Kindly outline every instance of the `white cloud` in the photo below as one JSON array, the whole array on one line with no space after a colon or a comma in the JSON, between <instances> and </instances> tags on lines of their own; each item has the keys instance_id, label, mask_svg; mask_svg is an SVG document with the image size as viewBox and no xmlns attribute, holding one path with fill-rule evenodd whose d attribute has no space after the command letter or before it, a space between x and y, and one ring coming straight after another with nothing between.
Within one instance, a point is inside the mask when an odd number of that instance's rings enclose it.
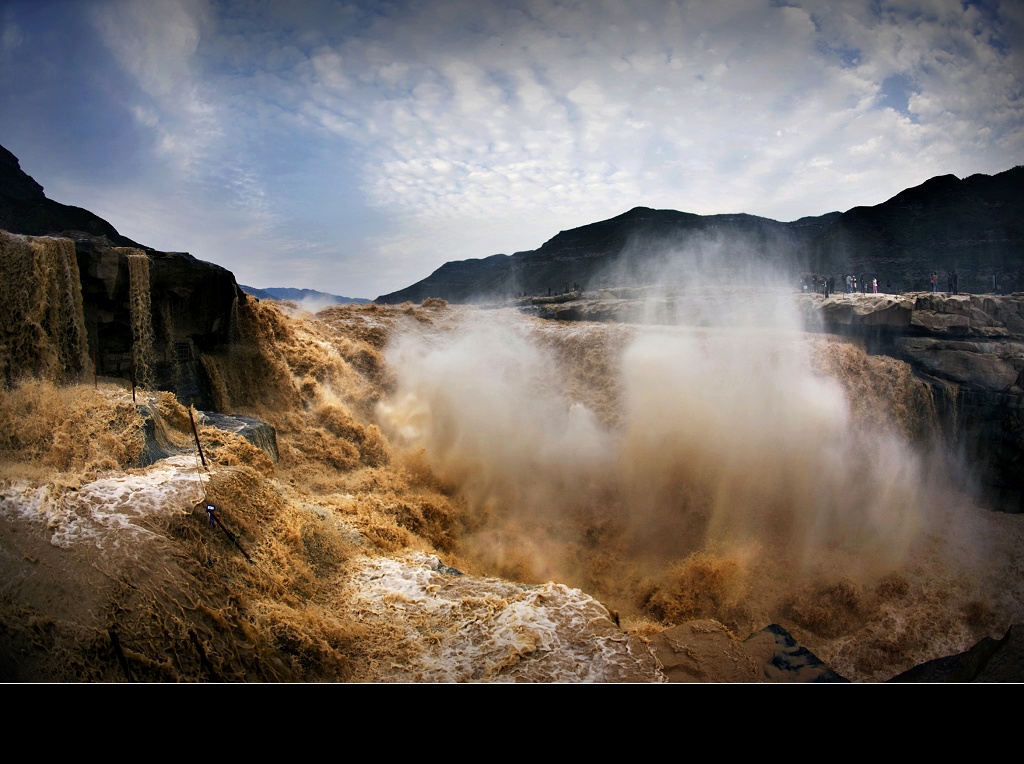
<instances>
[{"instance_id":1,"label":"white cloud","mask_svg":"<svg viewBox=\"0 0 1024 764\"><path fill-rule=\"evenodd\" d=\"M750 211L786 219L877 202L907 186L950 170L951 161L997 171L1014 162L993 152L994 139L1020 147L1019 50L1006 55L985 41L993 32L985 18L953 1L888 4L878 12L869 4L810 2L801 7L774 7L769 3L643 3L572 6L534 2L504 16L495 3L450 4L444 29L416 11L375 28L375 43L394 54L377 78L392 87L382 104L373 92L357 93L347 107L371 106L374 130L366 132L365 188L372 203L404 213L421 225L441 219L529 217L539 244L559 227L615 214L639 203L702 212ZM915 84L907 104L913 120L891 111L874 109L884 79L903 73ZM348 68L370 68L375 61L344 55ZM491 254L485 251L444 254L444 259ZM404 239L412 249L425 243Z\"/></svg>"},{"instance_id":2,"label":"white cloud","mask_svg":"<svg viewBox=\"0 0 1024 764\"><path fill-rule=\"evenodd\" d=\"M250 230L265 231L274 220L266 200L267 194L255 164L240 148L239 128L246 129L224 105L231 100L218 94L198 58L202 41L215 39L215 13L205 0L162 0L158 4L142 0L117 0L95 6L91 16L106 45L124 69L138 84L144 99L129 106L138 123L152 131L154 145L165 169L179 182L192 188L179 190L179 198L191 193L196 212L211 205L245 209Z\"/></svg>"},{"instance_id":3,"label":"white cloud","mask_svg":"<svg viewBox=\"0 0 1024 764\"><path fill-rule=\"evenodd\" d=\"M707 214L744 211L785 220L880 201L933 175L999 171L1024 161L1023 6L1018 3L964 8L958 0L794 0L783 5L767 0L583 2L552 0L457 0L399 5L333 2L208 4L203 0L115 0L95 5L92 16L112 54L140 87L127 109L151 136L167 176L132 189L155 204L173 205L175 225L204 220L205 236L247 267L269 269L281 262L323 285L341 269L364 274L356 297L398 289L450 260L537 247L554 233L645 205ZM388 232L367 240L368 227L351 223L363 210ZM886 108L886 83L899 83L906 107ZM3 20L5 51L21 39L12 21ZM218 218L235 233L214 231Z\"/></svg>"}]
</instances>

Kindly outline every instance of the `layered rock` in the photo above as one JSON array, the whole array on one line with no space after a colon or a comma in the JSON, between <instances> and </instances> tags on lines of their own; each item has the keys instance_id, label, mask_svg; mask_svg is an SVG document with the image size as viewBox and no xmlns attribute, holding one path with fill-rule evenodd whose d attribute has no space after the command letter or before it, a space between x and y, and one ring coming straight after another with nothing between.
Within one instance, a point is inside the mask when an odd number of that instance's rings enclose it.
<instances>
[{"instance_id":1,"label":"layered rock","mask_svg":"<svg viewBox=\"0 0 1024 764\"><path fill-rule=\"evenodd\" d=\"M838 295L825 300L817 295L803 295L804 309L815 315L824 330L864 338L870 350L886 353L907 362L932 387L935 404L949 447L974 473L974 478L984 487L984 498L993 506L1009 511L1024 512L1024 293L1007 295L922 293L906 295Z\"/></svg>"},{"instance_id":2,"label":"layered rock","mask_svg":"<svg viewBox=\"0 0 1024 764\"><path fill-rule=\"evenodd\" d=\"M47 375L64 382L87 373L90 364L99 375L129 378L147 386L175 391L183 403L210 408L213 402L199 356L230 343L233 319L238 303L247 299L228 270L185 253L153 251L121 235L112 225L90 212L47 199L40 184L23 172L16 157L0 146L0 231L8 291L15 289L17 300L9 294L4 301L8 316L0 371L8 382L23 373ZM81 352L65 349L66 324L84 335ZM60 253L74 251L74 262L56 267ZM80 281L80 291L72 295L68 283ZM62 313L79 311L75 321L65 320ZM57 254L41 259L43 250ZM27 328L18 335L11 332L18 327Z\"/></svg>"},{"instance_id":3,"label":"layered rock","mask_svg":"<svg viewBox=\"0 0 1024 764\"><path fill-rule=\"evenodd\" d=\"M109 246L90 238L79 238L75 243L80 272L86 325L98 375L139 379L142 364L150 371L152 385L159 389L175 390L182 403L212 408L208 381L201 365L201 354L227 345L231 342L233 319L238 303L247 299L238 287L231 272L214 264L201 261L186 253L169 253ZM148 269L151 339L146 358L141 355L136 316L133 324L131 258L143 258Z\"/></svg>"}]
</instances>

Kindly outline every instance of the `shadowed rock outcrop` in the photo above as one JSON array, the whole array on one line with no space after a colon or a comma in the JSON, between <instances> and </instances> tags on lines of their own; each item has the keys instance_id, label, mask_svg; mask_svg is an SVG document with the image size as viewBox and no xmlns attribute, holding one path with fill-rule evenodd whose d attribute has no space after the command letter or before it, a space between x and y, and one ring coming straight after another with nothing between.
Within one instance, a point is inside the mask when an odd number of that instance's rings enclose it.
<instances>
[{"instance_id":1,"label":"shadowed rock outcrop","mask_svg":"<svg viewBox=\"0 0 1024 764\"><path fill-rule=\"evenodd\" d=\"M933 660L917 666L890 679L890 683L1019 683L1024 677L1024 625L1016 624L1011 626L1001 639L985 638L963 653Z\"/></svg>"},{"instance_id":2,"label":"shadowed rock outcrop","mask_svg":"<svg viewBox=\"0 0 1024 764\"><path fill-rule=\"evenodd\" d=\"M140 374L139 348L133 323L131 257L144 258L148 268L152 342L146 362L152 376L151 382L158 389L174 390L183 403L212 408L208 383L201 362L201 354L228 345L232 339L233 319L238 302L247 299L238 287L232 273L220 266L199 260L187 253L171 253L108 246L91 238L79 238L75 242L81 277L86 326L99 375L127 378Z\"/></svg>"},{"instance_id":3,"label":"shadowed rock outcrop","mask_svg":"<svg viewBox=\"0 0 1024 764\"><path fill-rule=\"evenodd\" d=\"M79 236L98 237L115 246L138 247L142 246L122 235L108 222L84 209L59 203L46 197L42 186L22 170L18 159L4 147L0 146L0 230L34 236L60 236L68 238Z\"/></svg>"},{"instance_id":4,"label":"shadowed rock outcrop","mask_svg":"<svg viewBox=\"0 0 1024 764\"><path fill-rule=\"evenodd\" d=\"M99 375L133 379L158 389L174 390L183 403L212 408L209 383L202 368L201 354L231 343L232 323L238 303L247 299L229 270L186 253L158 252L120 235L112 225L90 212L47 199L40 184L23 172L16 157L0 146L0 231L33 238L55 238L73 241L81 288L81 306L88 343L88 358ZM19 249L25 249L25 270L33 267L27 241L14 238L5 241L14 258ZM83 363L78 363L75 371L84 372Z\"/></svg>"}]
</instances>

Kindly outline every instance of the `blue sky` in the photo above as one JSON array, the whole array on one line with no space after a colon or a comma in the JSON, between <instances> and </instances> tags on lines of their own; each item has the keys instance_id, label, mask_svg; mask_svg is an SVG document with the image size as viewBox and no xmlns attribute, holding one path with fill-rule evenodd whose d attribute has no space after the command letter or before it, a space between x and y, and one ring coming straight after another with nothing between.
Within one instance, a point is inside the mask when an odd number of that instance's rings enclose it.
<instances>
[{"instance_id":1,"label":"blue sky","mask_svg":"<svg viewBox=\"0 0 1024 764\"><path fill-rule=\"evenodd\" d=\"M537 248L559 231L611 217L638 205L706 214L744 212L785 220L878 203L937 174L997 173L1024 162L1024 2L856 0L679 0L435 0L376 2L237 0L0 0L0 144L12 151L53 200L88 208L140 243L218 263L252 287L297 286L370 299L412 284L448 261Z\"/></svg>"}]
</instances>

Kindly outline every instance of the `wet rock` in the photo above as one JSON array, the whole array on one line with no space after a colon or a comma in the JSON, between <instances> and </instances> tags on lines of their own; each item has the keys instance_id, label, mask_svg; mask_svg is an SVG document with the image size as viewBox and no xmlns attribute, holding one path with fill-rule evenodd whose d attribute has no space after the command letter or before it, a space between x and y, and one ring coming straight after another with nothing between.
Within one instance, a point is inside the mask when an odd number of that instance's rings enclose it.
<instances>
[{"instance_id":1,"label":"wet rock","mask_svg":"<svg viewBox=\"0 0 1024 764\"><path fill-rule=\"evenodd\" d=\"M783 627L773 624L741 641L719 622L712 620L695 620L672 627L651 637L650 646L669 682L702 682L839 683L848 681L834 672L805 647L799 645Z\"/></svg>"},{"instance_id":2,"label":"wet rock","mask_svg":"<svg viewBox=\"0 0 1024 764\"><path fill-rule=\"evenodd\" d=\"M819 295L800 295L797 301L809 323L826 331L862 339L868 351L890 355L911 365L918 377L930 386L947 448L973 472L982 488L981 503L1006 511L1024 512L1024 294L995 295L979 294L918 293L907 295L838 295L826 300ZM896 324L883 321L879 316L892 310L893 303L911 317Z\"/></svg>"},{"instance_id":3,"label":"wet rock","mask_svg":"<svg viewBox=\"0 0 1024 764\"><path fill-rule=\"evenodd\" d=\"M766 681L777 682L822 683L843 683L849 681L834 671L805 647L798 644L789 632L778 624L772 624L753 634L742 642L749 652L760 658Z\"/></svg>"},{"instance_id":4,"label":"wet rock","mask_svg":"<svg viewBox=\"0 0 1024 764\"><path fill-rule=\"evenodd\" d=\"M895 683L972 683L976 682L997 683L1018 683L1024 680L1024 624L1011 625L1002 639L985 638L963 653L926 662L898 675L889 681Z\"/></svg>"},{"instance_id":5,"label":"wet rock","mask_svg":"<svg viewBox=\"0 0 1024 764\"><path fill-rule=\"evenodd\" d=\"M195 448L193 436L176 431L167 425L155 407L139 403L138 408L143 417L144 449L137 466L146 466L173 455L193 452ZM200 411L199 415L202 423L224 431L240 435L253 445L263 450L275 464L278 460L279 456L276 438L276 430L268 423L259 418Z\"/></svg>"},{"instance_id":6,"label":"wet rock","mask_svg":"<svg viewBox=\"0 0 1024 764\"><path fill-rule=\"evenodd\" d=\"M240 435L253 445L263 450L273 462L277 463L279 456L276 438L276 430L264 420L252 417L222 414L222 413L206 411L201 413L203 423L225 431Z\"/></svg>"},{"instance_id":7,"label":"wet rock","mask_svg":"<svg viewBox=\"0 0 1024 764\"><path fill-rule=\"evenodd\" d=\"M212 409L212 398L200 358L201 354L229 345L232 339L233 319L238 302L248 299L238 287L231 272L214 264L201 261L186 253L171 253L109 246L92 238L80 237L74 241L80 271L85 320L89 332L90 352L96 360L97 374L130 379L137 371L131 308L130 255L145 255L149 268L150 325L152 329L152 348L148 363L153 376L151 382L158 389L173 390L182 402Z\"/></svg>"}]
</instances>

